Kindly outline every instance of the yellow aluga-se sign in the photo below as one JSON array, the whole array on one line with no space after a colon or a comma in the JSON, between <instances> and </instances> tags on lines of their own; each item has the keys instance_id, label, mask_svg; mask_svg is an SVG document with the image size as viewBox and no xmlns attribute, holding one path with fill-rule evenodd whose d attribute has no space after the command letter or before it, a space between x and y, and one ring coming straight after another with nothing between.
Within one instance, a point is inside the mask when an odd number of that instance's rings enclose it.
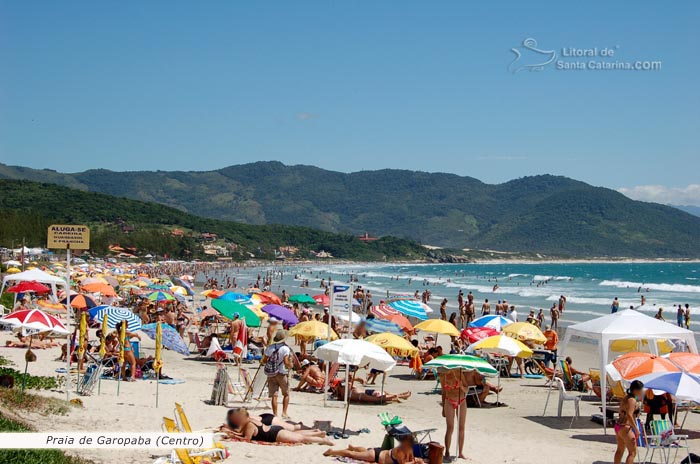
<instances>
[{"instance_id":1,"label":"yellow aluga-se sign","mask_svg":"<svg viewBox=\"0 0 700 464\"><path fill-rule=\"evenodd\" d=\"M60 249L86 250L90 248L89 244L90 240L90 231L88 227L84 225L51 225L48 229L48 241L47 248Z\"/></svg>"}]
</instances>

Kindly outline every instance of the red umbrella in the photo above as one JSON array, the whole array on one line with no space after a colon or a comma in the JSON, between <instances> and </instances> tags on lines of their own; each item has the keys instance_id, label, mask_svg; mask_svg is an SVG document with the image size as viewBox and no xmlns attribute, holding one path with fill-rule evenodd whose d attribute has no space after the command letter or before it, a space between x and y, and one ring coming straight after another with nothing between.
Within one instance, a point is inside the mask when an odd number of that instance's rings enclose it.
<instances>
[{"instance_id":1,"label":"red umbrella","mask_svg":"<svg viewBox=\"0 0 700 464\"><path fill-rule=\"evenodd\" d=\"M330 304L330 297L324 294L317 294L319 295L314 295L312 298L316 301L318 305L327 306L331 305Z\"/></svg>"},{"instance_id":2,"label":"red umbrella","mask_svg":"<svg viewBox=\"0 0 700 464\"><path fill-rule=\"evenodd\" d=\"M16 311L0 318L0 324L10 325L14 328L22 328L37 332L54 332L60 334L68 334L68 331L62 322L57 318L38 309L29 309Z\"/></svg>"},{"instance_id":3,"label":"red umbrella","mask_svg":"<svg viewBox=\"0 0 700 464\"><path fill-rule=\"evenodd\" d=\"M498 330L488 327L472 327L464 329L461 333L460 338L468 340L470 344L489 337L494 336L499 334Z\"/></svg>"},{"instance_id":4,"label":"red umbrella","mask_svg":"<svg viewBox=\"0 0 700 464\"><path fill-rule=\"evenodd\" d=\"M51 291L51 288L47 287L47 286L35 281L23 281L18 284L11 287L6 290L7 292L14 293L24 293L28 292L41 293L46 293Z\"/></svg>"},{"instance_id":5,"label":"red umbrella","mask_svg":"<svg viewBox=\"0 0 700 464\"><path fill-rule=\"evenodd\" d=\"M369 310L379 318L387 319L391 316L399 314L399 312L385 304L382 304L374 306Z\"/></svg>"},{"instance_id":6,"label":"red umbrella","mask_svg":"<svg viewBox=\"0 0 700 464\"><path fill-rule=\"evenodd\" d=\"M258 297L263 297L263 301L266 303L269 303L278 305L282 305L281 299L275 294L274 293L269 291L265 291L265 292L258 293Z\"/></svg>"}]
</instances>

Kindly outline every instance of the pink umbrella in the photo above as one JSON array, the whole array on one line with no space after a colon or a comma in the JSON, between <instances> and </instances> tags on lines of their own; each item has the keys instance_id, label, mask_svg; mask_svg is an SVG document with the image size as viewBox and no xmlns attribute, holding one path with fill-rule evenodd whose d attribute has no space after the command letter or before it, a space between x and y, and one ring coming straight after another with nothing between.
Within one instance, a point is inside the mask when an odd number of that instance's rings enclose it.
<instances>
[{"instance_id":1,"label":"pink umbrella","mask_svg":"<svg viewBox=\"0 0 700 464\"><path fill-rule=\"evenodd\" d=\"M324 294L317 294L319 295L315 295L312 297L317 303L318 304L324 306L329 306L330 304L330 297Z\"/></svg>"},{"instance_id":2,"label":"pink umbrella","mask_svg":"<svg viewBox=\"0 0 700 464\"><path fill-rule=\"evenodd\" d=\"M500 334L498 331L492 328L488 327L471 327L465 329L461 332L460 339L467 340L471 343L475 343L480 340L493 336Z\"/></svg>"},{"instance_id":3,"label":"pink umbrella","mask_svg":"<svg viewBox=\"0 0 700 464\"><path fill-rule=\"evenodd\" d=\"M385 319L389 319L391 316L399 314L399 312L385 304L382 304L374 306L369 310L376 316Z\"/></svg>"},{"instance_id":4,"label":"pink umbrella","mask_svg":"<svg viewBox=\"0 0 700 464\"><path fill-rule=\"evenodd\" d=\"M53 332L59 334L68 334L69 332L61 321L55 317L38 309L28 309L16 311L0 318L0 324L10 325L14 328L23 328L33 332Z\"/></svg>"}]
</instances>

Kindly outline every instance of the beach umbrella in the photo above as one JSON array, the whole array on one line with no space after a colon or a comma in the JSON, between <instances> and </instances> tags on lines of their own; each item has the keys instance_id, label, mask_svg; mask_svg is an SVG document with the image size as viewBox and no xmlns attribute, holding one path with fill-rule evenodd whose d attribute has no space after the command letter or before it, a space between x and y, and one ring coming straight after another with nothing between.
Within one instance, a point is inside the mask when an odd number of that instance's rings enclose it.
<instances>
[{"instance_id":1,"label":"beach umbrella","mask_svg":"<svg viewBox=\"0 0 700 464\"><path fill-rule=\"evenodd\" d=\"M700 375L700 355L694 353L682 352L675 352L664 356L684 371L691 374Z\"/></svg>"},{"instance_id":2,"label":"beach umbrella","mask_svg":"<svg viewBox=\"0 0 700 464\"><path fill-rule=\"evenodd\" d=\"M469 355L447 354L435 358L424 364L424 367L429 368L460 369L471 370L475 370L484 375L496 376L499 372L485 360L479 357Z\"/></svg>"},{"instance_id":3,"label":"beach umbrella","mask_svg":"<svg viewBox=\"0 0 700 464\"><path fill-rule=\"evenodd\" d=\"M158 407L159 393L159 380L161 369L163 364L162 357L162 348L164 343L162 324L160 321L155 324L155 354L154 358L153 367L156 373L156 407ZM182 340L178 333L178 339ZM187 346L185 344L185 350L187 350ZM169 325L168 327L174 331ZM184 340L182 343L184 344Z\"/></svg>"},{"instance_id":4,"label":"beach umbrella","mask_svg":"<svg viewBox=\"0 0 700 464\"><path fill-rule=\"evenodd\" d=\"M101 277L88 277L84 276L78 279L76 279L80 281L81 285L98 284L106 284L110 285L110 283L105 279Z\"/></svg>"},{"instance_id":5,"label":"beach umbrella","mask_svg":"<svg viewBox=\"0 0 700 464\"><path fill-rule=\"evenodd\" d=\"M388 319L392 316L401 314L398 311L385 304L381 304L370 307L370 311L376 316L383 319Z\"/></svg>"},{"instance_id":6,"label":"beach umbrella","mask_svg":"<svg viewBox=\"0 0 700 464\"><path fill-rule=\"evenodd\" d=\"M338 318L339 319L345 322L349 322L354 325L358 324L362 321L362 317L354 311L350 311L349 313L342 313L337 316Z\"/></svg>"},{"instance_id":7,"label":"beach umbrella","mask_svg":"<svg viewBox=\"0 0 700 464\"><path fill-rule=\"evenodd\" d=\"M297 294L299 295L294 295L289 298L289 302L293 303L304 304L308 304L313 305L317 304L316 300L310 296L306 294Z\"/></svg>"},{"instance_id":8,"label":"beach umbrella","mask_svg":"<svg viewBox=\"0 0 700 464\"><path fill-rule=\"evenodd\" d=\"M65 311L66 308L62 305L58 303L53 303L47 300L42 299L42 300L37 301L37 305L41 307L42 309L55 312L56 311Z\"/></svg>"},{"instance_id":9,"label":"beach umbrella","mask_svg":"<svg viewBox=\"0 0 700 464\"><path fill-rule=\"evenodd\" d=\"M209 289L202 292L201 291L201 295L214 299L219 297L225 293L216 289Z\"/></svg>"},{"instance_id":10,"label":"beach umbrella","mask_svg":"<svg viewBox=\"0 0 700 464\"><path fill-rule=\"evenodd\" d=\"M302 337L306 339L326 339L328 336L328 325L320 321L311 320L307 321L301 322L296 325L289 331L289 335ZM336 332L331 329L331 340L337 340L338 336Z\"/></svg>"},{"instance_id":11,"label":"beach umbrella","mask_svg":"<svg viewBox=\"0 0 700 464\"><path fill-rule=\"evenodd\" d=\"M487 353L514 357L527 358L532 356L533 352L534 351L521 342L511 337L503 335L496 335L478 341L472 344L467 348L469 352L480 351Z\"/></svg>"},{"instance_id":12,"label":"beach umbrella","mask_svg":"<svg viewBox=\"0 0 700 464\"><path fill-rule=\"evenodd\" d=\"M477 318L467 325L470 327L486 327L491 328L500 332L503 328L513 323L513 321L502 316L498 315L488 315Z\"/></svg>"},{"instance_id":13,"label":"beach umbrella","mask_svg":"<svg viewBox=\"0 0 700 464\"><path fill-rule=\"evenodd\" d=\"M282 305L281 299L274 293L270 291L265 291L254 295L255 299L260 299L263 303L267 303L271 304Z\"/></svg>"},{"instance_id":14,"label":"beach umbrella","mask_svg":"<svg viewBox=\"0 0 700 464\"><path fill-rule=\"evenodd\" d=\"M393 368L396 364L393 358L382 348L372 343L363 340L353 339L341 339L327 343L315 350L316 357L330 363L334 362L348 366L364 366L384 372ZM346 427L350 401L347 401L343 431L343 435ZM346 382L346 386L345 390L347 395L351 387L351 382ZM351 369L346 369L346 377L349 370Z\"/></svg>"},{"instance_id":15,"label":"beach umbrella","mask_svg":"<svg viewBox=\"0 0 700 464\"><path fill-rule=\"evenodd\" d=\"M167 291L171 288L167 285L163 284L152 284L147 287L148 289L158 291Z\"/></svg>"},{"instance_id":16,"label":"beach umbrella","mask_svg":"<svg viewBox=\"0 0 700 464\"><path fill-rule=\"evenodd\" d=\"M135 331L140 329L142 325L141 319L129 309L125 308L103 305L91 309L89 313L96 322L102 323L105 316L108 316L108 327L113 330L120 321L125 321L129 331Z\"/></svg>"},{"instance_id":17,"label":"beach umbrella","mask_svg":"<svg viewBox=\"0 0 700 464\"><path fill-rule=\"evenodd\" d=\"M532 324L527 322L518 322L510 324L503 328L502 333L508 335L512 336L521 340L529 341L542 344L548 341L539 328Z\"/></svg>"},{"instance_id":18,"label":"beach umbrella","mask_svg":"<svg viewBox=\"0 0 700 464\"><path fill-rule=\"evenodd\" d=\"M16 274L22 272L21 269L20 269L16 267L9 267L11 268L7 268L6 273L9 274Z\"/></svg>"},{"instance_id":19,"label":"beach umbrella","mask_svg":"<svg viewBox=\"0 0 700 464\"><path fill-rule=\"evenodd\" d=\"M125 352L126 330L127 324L121 324L120 329L119 336L118 334L119 340L119 344L118 365L119 370L117 395L119 396L121 377L122 367L125 361Z\"/></svg>"},{"instance_id":20,"label":"beach umbrella","mask_svg":"<svg viewBox=\"0 0 700 464\"><path fill-rule=\"evenodd\" d=\"M461 331L460 338L466 340L470 343L474 343L480 340L500 334L499 331L489 327L468 327Z\"/></svg>"},{"instance_id":21,"label":"beach umbrella","mask_svg":"<svg viewBox=\"0 0 700 464\"><path fill-rule=\"evenodd\" d=\"M171 294L160 291L156 291L151 293L147 296L148 301L149 300L158 303L158 302L167 301L174 301L175 299Z\"/></svg>"},{"instance_id":22,"label":"beach umbrella","mask_svg":"<svg viewBox=\"0 0 700 464\"><path fill-rule=\"evenodd\" d=\"M84 294L80 294L75 296L71 296L70 301L71 306L76 309L89 309L93 308L97 306L96 302L92 298ZM68 301L68 297L61 299L61 303L65 305Z\"/></svg>"},{"instance_id":23,"label":"beach umbrella","mask_svg":"<svg viewBox=\"0 0 700 464\"><path fill-rule=\"evenodd\" d=\"M99 353L101 358L104 358L106 351L106 339L107 333L109 329L108 322L109 317L105 314L102 321L101 331L100 344Z\"/></svg>"},{"instance_id":24,"label":"beach umbrella","mask_svg":"<svg viewBox=\"0 0 700 464\"><path fill-rule=\"evenodd\" d=\"M419 301L415 300L395 300L387 304L395 310L409 317L414 317L421 320L427 320L427 312Z\"/></svg>"},{"instance_id":25,"label":"beach umbrella","mask_svg":"<svg viewBox=\"0 0 700 464\"><path fill-rule=\"evenodd\" d=\"M667 358L657 356L647 353L633 352L620 356L611 363L622 379L630 381L643 377L649 379L651 375L663 374L669 372L679 372L682 370Z\"/></svg>"},{"instance_id":26,"label":"beach umbrella","mask_svg":"<svg viewBox=\"0 0 700 464\"><path fill-rule=\"evenodd\" d=\"M393 356L404 357L413 357L420 351L415 347L406 339L393 333L386 332L384 333L378 333L370 336L364 339L366 341L377 345L384 349L388 353Z\"/></svg>"},{"instance_id":27,"label":"beach umbrella","mask_svg":"<svg viewBox=\"0 0 700 464\"><path fill-rule=\"evenodd\" d=\"M22 329L29 333L35 334L38 333L50 332L56 334L66 335L70 332L59 319L38 309L27 309L25 310L19 310L4 316L0 319L0 324L12 327L14 329Z\"/></svg>"},{"instance_id":28,"label":"beach umbrella","mask_svg":"<svg viewBox=\"0 0 700 464\"><path fill-rule=\"evenodd\" d=\"M240 293L232 292L227 292L215 298L217 299L225 301L246 302L251 301L250 295L245 295Z\"/></svg>"},{"instance_id":29,"label":"beach umbrella","mask_svg":"<svg viewBox=\"0 0 700 464\"><path fill-rule=\"evenodd\" d=\"M241 304L233 301L228 301L216 299L212 301L212 307L218 311L223 316L231 320L234 320L236 314L238 314L239 318L245 321L247 326L252 327L259 327L261 323L260 321L260 317L255 314L252 310Z\"/></svg>"},{"instance_id":30,"label":"beach umbrella","mask_svg":"<svg viewBox=\"0 0 700 464\"><path fill-rule=\"evenodd\" d=\"M84 312L80 314L79 331L78 356L79 361L83 357L86 349L85 342L85 337L87 330L87 314Z\"/></svg>"},{"instance_id":31,"label":"beach umbrella","mask_svg":"<svg viewBox=\"0 0 700 464\"><path fill-rule=\"evenodd\" d=\"M161 324L161 339L160 344L165 348L186 356L191 355L186 342L182 338L177 330L168 324ZM142 326L140 330L148 336L148 337L157 341L157 332L159 323L150 323Z\"/></svg>"},{"instance_id":32,"label":"beach umbrella","mask_svg":"<svg viewBox=\"0 0 700 464\"><path fill-rule=\"evenodd\" d=\"M315 301L317 305L325 306L329 306L330 304L330 298L328 295L322 294L317 294L312 297Z\"/></svg>"},{"instance_id":33,"label":"beach umbrella","mask_svg":"<svg viewBox=\"0 0 700 464\"><path fill-rule=\"evenodd\" d=\"M275 318L283 322L284 324L292 326L299 323L297 316L289 309L283 306L275 304L267 304L261 308L262 311Z\"/></svg>"},{"instance_id":34,"label":"beach umbrella","mask_svg":"<svg viewBox=\"0 0 700 464\"><path fill-rule=\"evenodd\" d=\"M47 293L51 291L51 288L38 282L34 281L23 281L7 289L4 291L11 293L35 293L39 294L43 293Z\"/></svg>"},{"instance_id":35,"label":"beach umbrella","mask_svg":"<svg viewBox=\"0 0 700 464\"><path fill-rule=\"evenodd\" d=\"M81 285L81 289L89 293L98 293L104 296L118 296L113 288L113 287L108 284L102 283L91 283L93 284Z\"/></svg>"},{"instance_id":36,"label":"beach umbrella","mask_svg":"<svg viewBox=\"0 0 700 464\"><path fill-rule=\"evenodd\" d=\"M194 276L186 274L181 276L180 275L180 279L192 282L195 280Z\"/></svg>"},{"instance_id":37,"label":"beach umbrella","mask_svg":"<svg viewBox=\"0 0 700 464\"><path fill-rule=\"evenodd\" d=\"M366 319L365 324L366 328L369 333L383 333L388 332L397 335L403 335L403 331L399 325L393 322L387 320L374 318L372 319Z\"/></svg>"},{"instance_id":38,"label":"beach umbrella","mask_svg":"<svg viewBox=\"0 0 700 464\"><path fill-rule=\"evenodd\" d=\"M680 400L686 400L700 403L700 377L683 372L666 372L668 373L658 374L646 380L644 376L639 379L643 382L645 388L669 393Z\"/></svg>"},{"instance_id":39,"label":"beach umbrella","mask_svg":"<svg viewBox=\"0 0 700 464\"><path fill-rule=\"evenodd\" d=\"M22 265L23 264L16 260L9 260L4 263L7 266L13 266L13 267Z\"/></svg>"},{"instance_id":40,"label":"beach umbrella","mask_svg":"<svg viewBox=\"0 0 700 464\"><path fill-rule=\"evenodd\" d=\"M408 319L403 315L399 313L390 316L386 319L400 326L405 333L411 334L415 333L415 329Z\"/></svg>"},{"instance_id":41,"label":"beach umbrella","mask_svg":"<svg viewBox=\"0 0 700 464\"><path fill-rule=\"evenodd\" d=\"M459 330L451 323L443 320L437 319L429 319L417 324L414 328L421 331L435 333L443 334L456 337L460 336Z\"/></svg>"},{"instance_id":42,"label":"beach umbrella","mask_svg":"<svg viewBox=\"0 0 700 464\"><path fill-rule=\"evenodd\" d=\"M175 295L187 296L188 294L188 290L184 287L176 285L169 288L170 292Z\"/></svg>"}]
</instances>

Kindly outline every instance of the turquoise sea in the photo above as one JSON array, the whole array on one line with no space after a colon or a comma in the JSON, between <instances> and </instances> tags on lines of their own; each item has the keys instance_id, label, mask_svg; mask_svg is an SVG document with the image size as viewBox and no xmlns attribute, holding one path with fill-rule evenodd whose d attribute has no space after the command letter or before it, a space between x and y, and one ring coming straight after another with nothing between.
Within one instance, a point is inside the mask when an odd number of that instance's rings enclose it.
<instances>
[{"instance_id":1,"label":"turquoise sea","mask_svg":"<svg viewBox=\"0 0 700 464\"><path fill-rule=\"evenodd\" d=\"M549 309L561 294L567 297L566 310L560 322L564 325L579 322L609 313L613 297L619 297L621 309L633 307L652 315L662 306L667 321L675 322L676 316L674 305L690 303L692 313L691 328L700 331L700 263L573 263L559 264L548 263L544 264L427 264L409 265L357 264L262 267L222 271L218 277L235 276L240 287L254 283L258 275L274 269L283 271L283 278L274 280L273 291L281 286L299 287L302 279L309 279L309 288L302 291L311 294L320 292L320 280L330 277L337 282L347 282L351 273L360 280L354 285L361 285L372 292L375 303L389 294L423 292L427 287L433 293L429 305L437 310L443 297L448 299L448 313L457 310L457 296L459 289L474 292L477 314L484 299L488 298L492 303L505 299L516 306L521 321L531 309L544 309L549 321ZM642 294L646 299L646 305L640 307ZM497 283L498 290L492 290Z\"/></svg>"}]
</instances>

